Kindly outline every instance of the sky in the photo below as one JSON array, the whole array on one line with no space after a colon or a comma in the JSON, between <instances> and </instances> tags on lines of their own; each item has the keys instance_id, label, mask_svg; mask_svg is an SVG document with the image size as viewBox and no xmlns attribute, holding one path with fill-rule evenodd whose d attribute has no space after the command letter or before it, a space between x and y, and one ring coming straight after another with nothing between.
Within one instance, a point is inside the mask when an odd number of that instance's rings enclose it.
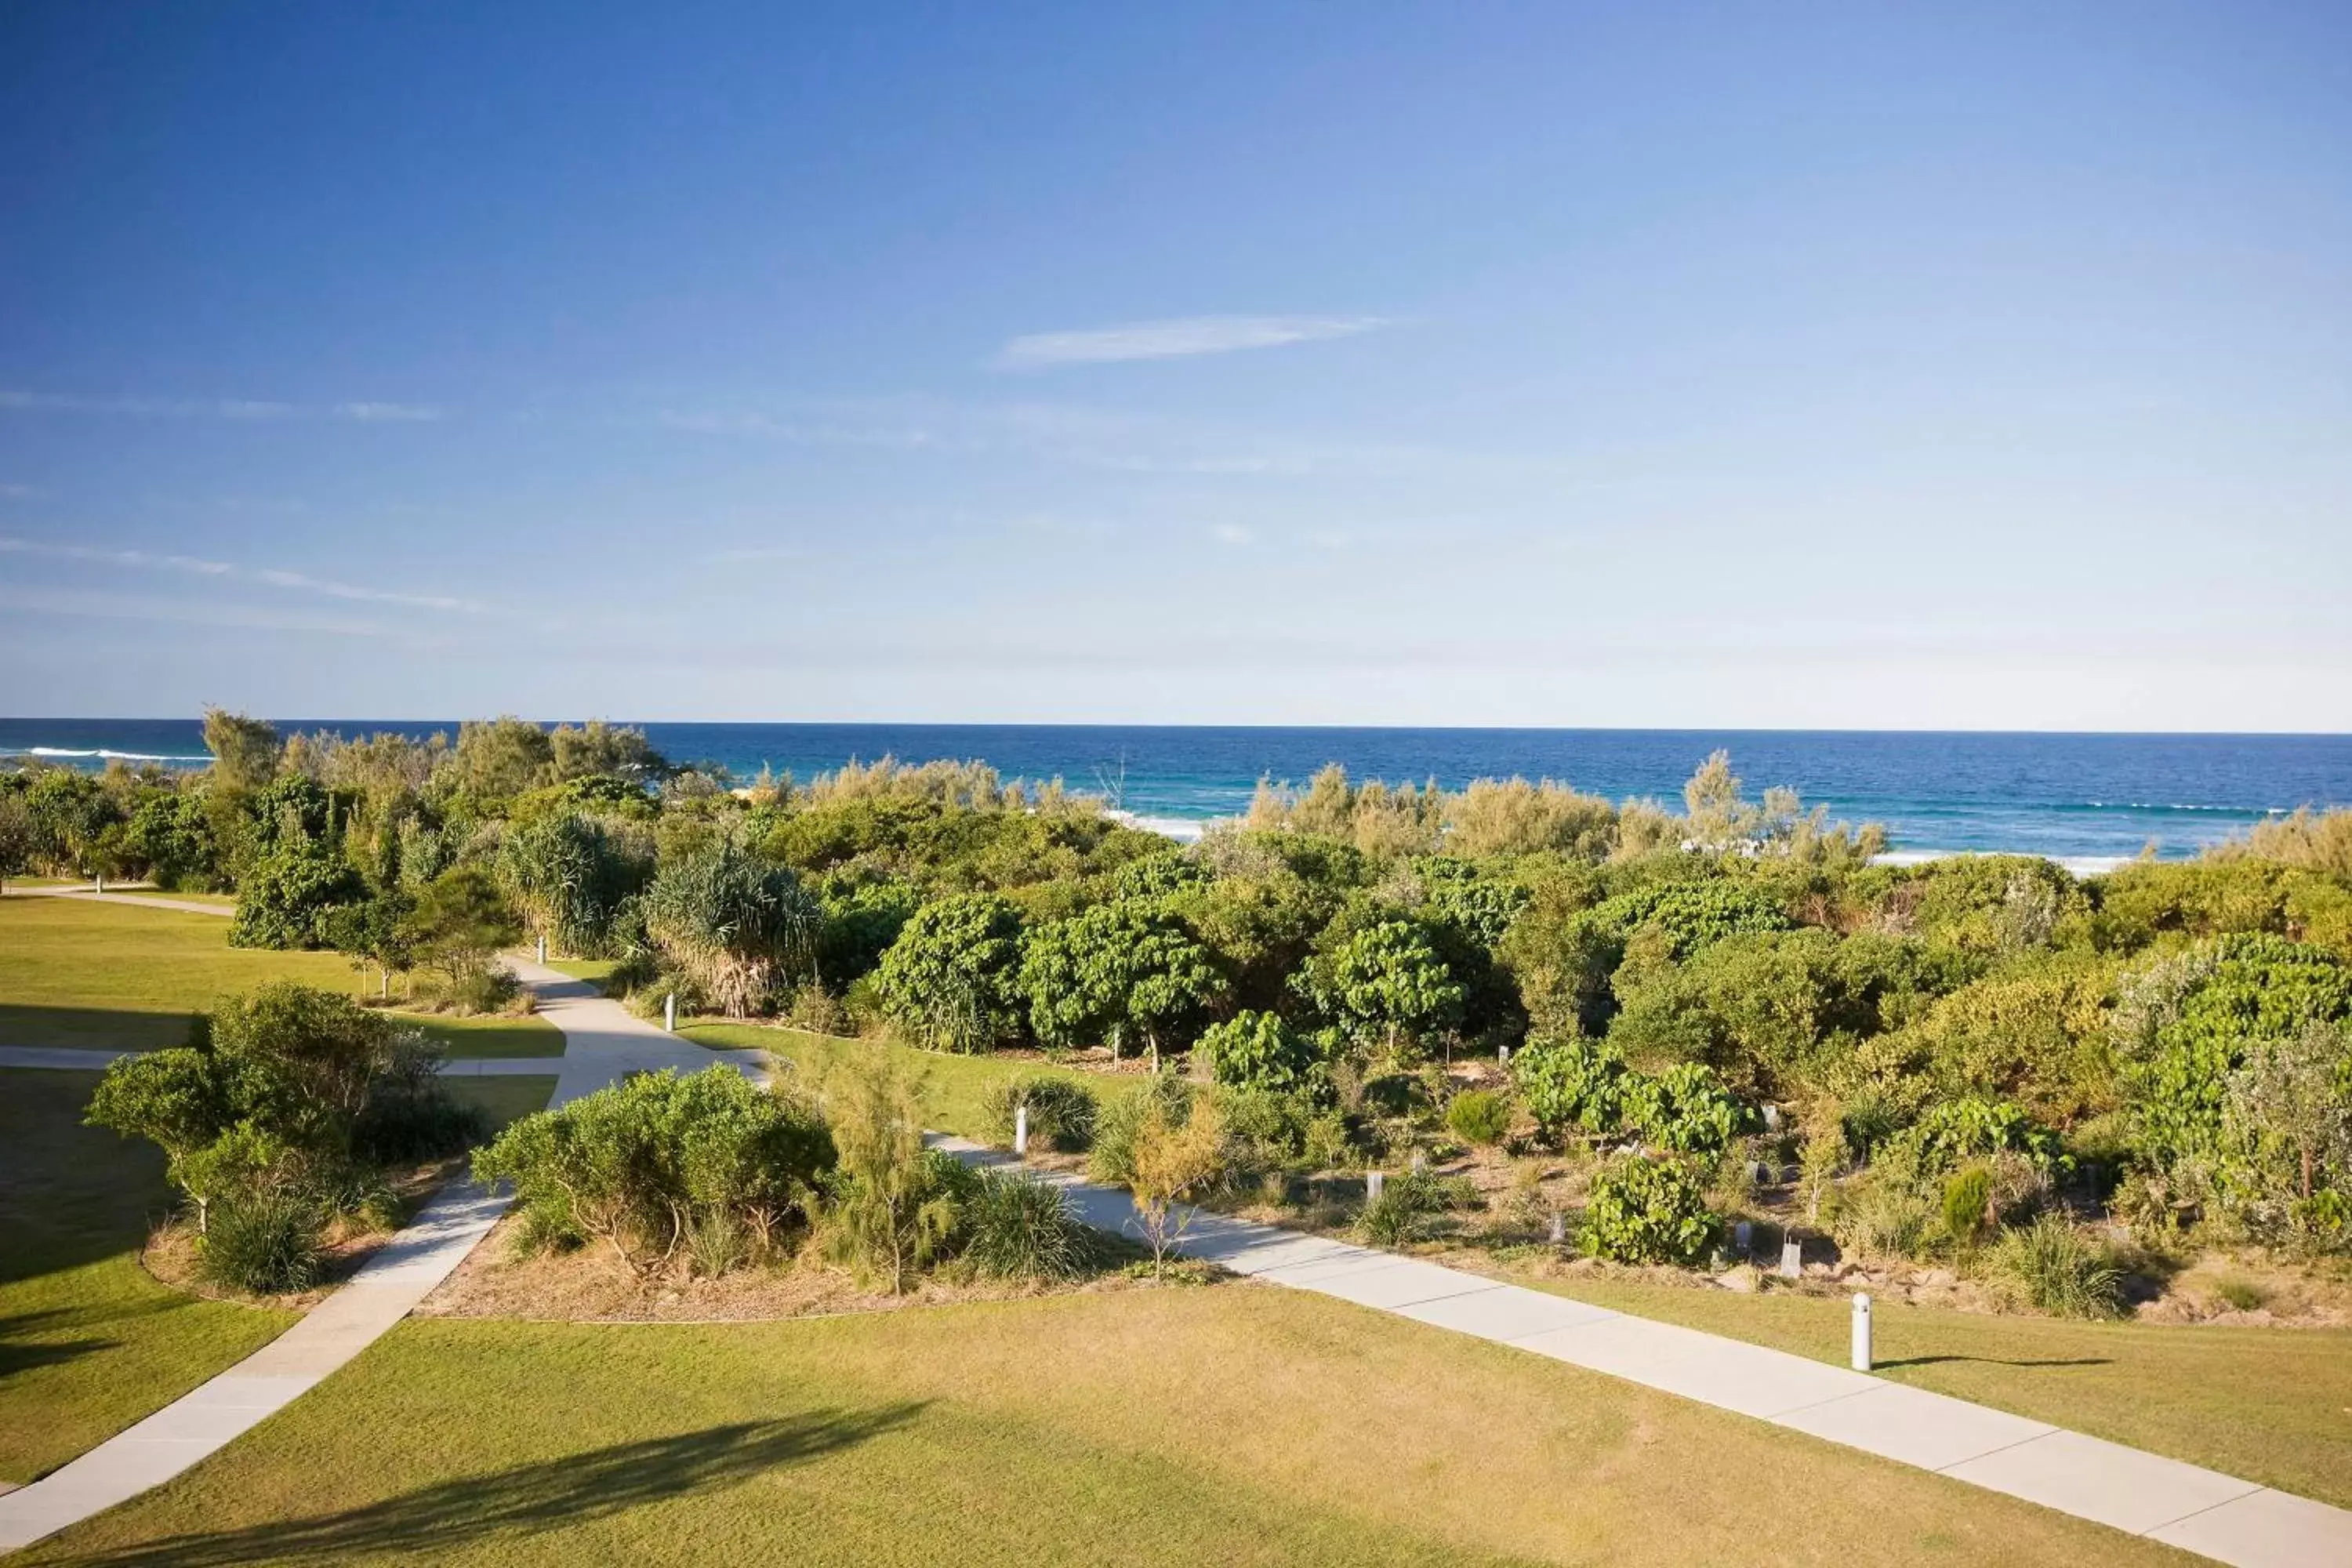
<instances>
[{"instance_id":1,"label":"sky","mask_svg":"<svg viewBox=\"0 0 2352 1568\"><path fill-rule=\"evenodd\" d=\"M1790 727L2352 731L2352 8L2339 4L1269 5L115 5L16 0L0 10L0 713L171 716L215 704L283 716Z\"/></svg>"}]
</instances>

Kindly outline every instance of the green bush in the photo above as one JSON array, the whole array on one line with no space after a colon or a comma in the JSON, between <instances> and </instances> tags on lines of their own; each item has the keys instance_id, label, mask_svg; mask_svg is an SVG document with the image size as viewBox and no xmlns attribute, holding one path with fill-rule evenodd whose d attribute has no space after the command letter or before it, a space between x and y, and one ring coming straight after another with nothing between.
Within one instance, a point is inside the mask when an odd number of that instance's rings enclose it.
<instances>
[{"instance_id":1,"label":"green bush","mask_svg":"<svg viewBox=\"0 0 2352 1568\"><path fill-rule=\"evenodd\" d=\"M1067 1280L1084 1272L1090 1254L1090 1238L1062 1192L1055 1186L1013 1173L982 1169L967 1203L961 1226L967 1237L962 1253L981 1273L999 1278L1047 1281Z\"/></svg>"},{"instance_id":2,"label":"green bush","mask_svg":"<svg viewBox=\"0 0 2352 1568\"><path fill-rule=\"evenodd\" d=\"M1088 1161L1089 1178L1107 1184L1128 1185L1133 1180L1135 1141L1157 1105L1160 1118L1169 1125L1180 1126L1189 1120L1192 1097L1181 1082L1166 1075L1153 1075L1141 1086L1109 1099L1099 1106Z\"/></svg>"},{"instance_id":3,"label":"green bush","mask_svg":"<svg viewBox=\"0 0 2352 1568\"><path fill-rule=\"evenodd\" d=\"M1013 1140L1016 1110L1024 1104L1028 1110L1028 1131L1034 1143L1062 1152L1083 1152L1093 1140L1097 1106L1091 1089L1073 1079L1048 1074L1024 1074L992 1082L982 1095L982 1138L992 1144L1010 1148Z\"/></svg>"},{"instance_id":4,"label":"green bush","mask_svg":"<svg viewBox=\"0 0 2352 1568\"><path fill-rule=\"evenodd\" d=\"M1993 1188L1991 1171L1981 1165L1972 1165L1954 1173L1945 1184L1942 1199L1942 1215L1945 1233L1958 1247L1973 1247L1982 1237L1990 1225Z\"/></svg>"},{"instance_id":5,"label":"green bush","mask_svg":"<svg viewBox=\"0 0 2352 1568\"><path fill-rule=\"evenodd\" d=\"M1627 1069L1622 1058L1607 1045L1579 1037L1532 1041L1515 1058L1511 1068L1520 1099L1548 1135L1557 1135L1573 1129L1603 1135L1618 1130L1623 1114L1623 1081Z\"/></svg>"},{"instance_id":6,"label":"green bush","mask_svg":"<svg viewBox=\"0 0 2352 1568\"><path fill-rule=\"evenodd\" d=\"M743 1226L759 1247L770 1245L780 1227L807 1213L812 1187L835 1163L834 1142L813 1107L788 1091L761 1092L730 1067L715 1066L687 1078L669 1072L638 1075L572 1102L515 1121L473 1160L478 1181L512 1181L520 1207L543 1214L539 1229L606 1242L631 1269L645 1273L681 1247L695 1223L719 1213Z\"/></svg>"},{"instance_id":7,"label":"green bush","mask_svg":"<svg viewBox=\"0 0 2352 1568\"><path fill-rule=\"evenodd\" d=\"M1245 1009L1231 1019L1208 1027L1192 1047L1214 1082L1282 1089L1301 1084L1321 1061L1313 1039L1298 1032L1276 1014Z\"/></svg>"},{"instance_id":8,"label":"green bush","mask_svg":"<svg viewBox=\"0 0 2352 1568\"><path fill-rule=\"evenodd\" d=\"M882 958L876 976L879 994L891 1018L920 1042L940 1048L965 1052L989 1049L1019 1035L1024 1015L1022 923L1019 910L1000 896L983 894L947 898L923 906L908 920Z\"/></svg>"},{"instance_id":9,"label":"green bush","mask_svg":"<svg viewBox=\"0 0 2352 1568\"><path fill-rule=\"evenodd\" d=\"M1588 1255L1624 1263L1686 1265L1701 1257L1717 1232L1717 1217L1706 1206L1704 1183L1691 1166L1678 1160L1655 1160L1629 1155L1617 1158L1602 1168L1592 1184L1580 1234L1580 1244Z\"/></svg>"},{"instance_id":10,"label":"green bush","mask_svg":"<svg viewBox=\"0 0 2352 1568\"><path fill-rule=\"evenodd\" d=\"M2124 1308L2122 1271L2107 1249L2090 1238L2061 1215L2047 1213L2030 1225L2007 1230L2000 1238L1994 1253L1994 1268L2022 1299L2040 1310L2061 1316L2088 1319L2109 1319L2120 1316Z\"/></svg>"},{"instance_id":11,"label":"green bush","mask_svg":"<svg viewBox=\"0 0 2352 1568\"><path fill-rule=\"evenodd\" d=\"M1465 1183L1452 1182L1426 1170L1404 1172L1384 1181L1381 1197L1368 1202L1358 1216L1357 1228L1363 1239L1378 1247L1406 1246L1429 1235L1437 1220L1460 1203L1475 1200Z\"/></svg>"},{"instance_id":12,"label":"green bush","mask_svg":"<svg viewBox=\"0 0 2352 1568\"><path fill-rule=\"evenodd\" d=\"M216 1284L261 1295L306 1290L318 1280L320 1266L321 1216L315 1200L294 1191L259 1191L212 1204L197 1246L196 1265L200 1276Z\"/></svg>"},{"instance_id":13,"label":"green bush","mask_svg":"<svg viewBox=\"0 0 2352 1568\"><path fill-rule=\"evenodd\" d=\"M1500 1143L1508 1132L1513 1109L1507 1097L1498 1091L1472 1089L1457 1093L1447 1105L1444 1121L1449 1131L1467 1144L1485 1147Z\"/></svg>"},{"instance_id":14,"label":"green bush","mask_svg":"<svg viewBox=\"0 0 2352 1568\"><path fill-rule=\"evenodd\" d=\"M1625 1119L1653 1145L1679 1153L1707 1157L1721 1152L1752 1126L1753 1111L1721 1085L1713 1070L1699 1063L1679 1063L1654 1076L1630 1074L1624 1083Z\"/></svg>"}]
</instances>

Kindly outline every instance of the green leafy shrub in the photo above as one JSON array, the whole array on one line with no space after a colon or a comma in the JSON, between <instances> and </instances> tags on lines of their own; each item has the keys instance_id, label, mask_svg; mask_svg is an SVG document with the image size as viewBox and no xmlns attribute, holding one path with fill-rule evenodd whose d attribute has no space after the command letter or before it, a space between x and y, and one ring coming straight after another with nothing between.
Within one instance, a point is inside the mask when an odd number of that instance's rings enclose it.
<instances>
[{"instance_id":1,"label":"green leafy shrub","mask_svg":"<svg viewBox=\"0 0 2352 1568\"><path fill-rule=\"evenodd\" d=\"M1701 1257L1717 1232L1717 1217L1706 1206L1704 1183L1691 1166L1678 1160L1655 1160L1629 1155L1617 1158L1602 1168L1592 1183L1580 1234L1580 1246L1588 1255L1624 1263L1687 1264Z\"/></svg>"},{"instance_id":2,"label":"green leafy shrub","mask_svg":"<svg viewBox=\"0 0 2352 1568\"><path fill-rule=\"evenodd\" d=\"M1310 960L1297 977L1297 987L1349 1043L1360 1047L1377 1047L1391 1058L1413 1058L1425 1054L1429 1042L1460 1024L1466 994L1423 927L1413 920L1391 916L1360 927Z\"/></svg>"},{"instance_id":3,"label":"green leafy shrub","mask_svg":"<svg viewBox=\"0 0 2352 1568\"><path fill-rule=\"evenodd\" d=\"M1624 1081L1624 1117L1650 1144L1680 1153L1706 1156L1720 1153L1753 1124L1753 1112L1748 1105L1725 1089L1712 1069L1699 1063L1676 1063L1659 1075L1629 1074Z\"/></svg>"},{"instance_id":4,"label":"green leafy shrub","mask_svg":"<svg viewBox=\"0 0 2352 1568\"><path fill-rule=\"evenodd\" d=\"M516 1121L474 1158L477 1180L513 1182L520 1206L542 1213L539 1229L605 1242L633 1272L649 1273L677 1254L696 1222L724 1214L765 1248L787 1223L807 1214L812 1188L835 1160L833 1140L814 1108L789 1091L761 1092L731 1068L717 1066L683 1079L672 1072L637 1075L567 1104Z\"/></svg>"},{"instance_id":5,"label":"green leafy shrub","mask_svg":"<svg viewBox=\"0 0 2352 1568\"><path fill-rule=\"evenodd\" d=\"M697 852L664 858L643 898L645 930L668 965L692 977L705 994L730 1017L744 1017L800 980L814 978L822 908L790 870L764 864L749 852L723 840Z\"/></svg>"},{"instance_id":6,"label":"green leafy shrub","mask_svg":"<svg viewBox=\"0 0 2352 1568\"><path fill-rule=\"evenodd\" d=\"M1097 1113L1096 1097L1086 1085L1069 1079L1049 1074L1024 1074L992 1082L982 1093L982 1138L993 1144L1010 1148L1013 1140L1017 1109L1027 1106L1029 1138L1045 1147L1063 1152L1085 1151L1094 1137Z\"/></svg>"},{"instance_id":7,"label":"green leafy shrub","mask_svg":"<svg viewBox=\"0 0 2352 1568\"><path fill-rule=\"evenodd\" d=\"M322 1218L316 1202L304 1194L289 1190L249 1192L211 1205L206 1226L197 1244L196 1267L200 1276L216 1284L261 1295L307 1290L320 1278Z\"/></svg>"},{"instance_id":8,"label":"green leafy shrub","mask_svg":"<svg viewBox=\"0 0 2352 1568\"><path fill-rule=\"evenodd\" d=\"M2005 1230L1995 1246L1993 1267L2019 1296L2038 1310L2060 1316L2087 1319L2111 1319L2123 1314L2123 1273L2109 1252L2059 1214L2045 1214L2030 1225Z\"/></svg>"},{"instance_id":9,"label":"green leafy shrub","mask_svg":"<svg viewBox=\"0 0 2352 1568\"><path fill-rule=\"evenodd\" d=\"M1016 1173L982 1169L964 1217L964 1256L982 1273L999 1278L1055 1282L1075 1278L1085 1270L1090 1256L1089 1237L1059 1188Z\"/></svg>"},{"instance_id":10,"label":"green leafy shrub","mask_svg":"<svg viewBox=\"0 0 2352 1568\"><path fill-rule=\"evenodd\" d=\"M877 989L891 1019L920 1042L940 1048L966 1052L990 1049L1019 1036L1025 999L1021 985L1022 932L1020 911L1003 898L989 894L951 897L923 905L908 921L879 963Z\"/></svg>"},{"instance_id":11,"label":"green leafy shrub","mask_svg":"<svg viewBox=\"0 0 2352 1568\"><path fill-rule=\"evenodd\" d=\"M1472 1089L1457 1093L1446 1106L1445 1123L1450 1132L1466 1143L1482 1148L1500 1143L1508 1132L1512 1113L1510 1100L1499 1091Z\"/></svg>"},{"instance_id":12,"label":"green leafy shrub","mask_svg":"<svg viewBox=\"0 0 2352 1568\"><path fill-rule=\"evenodd\" d=\"M1990 1226L1993 1186L1991 1171L1981 1165L1971 1165L1952 1174L1945 1184L1942 1200L1942 1218L1946 1234L1958 1247L1974 1247Z\"/></svg>"},{"instance_id":13,"label":"green leafy shrub","mask_svg":"<svg viewBox=\"0 0 2352 1568\"><path fill-rule=\"evenodd\" d=\"M1208 1026L1192 1047L1214 1082L1286 1090L1304 1083L1322 1060L1313 1039L1293 1028L1285 1019L1272 1012L1244 1009L1231 1019Z\"/></svg>"},{"instance_id":14,"label":"green leafy shrub","mask_svg":"<svg viewBox=\"0 0 2352 1568\"><path fill-rule=\"evenodd\" d=\"M1625 1065L1622 1058L1605 1044L1575 1037L1532 1041L1510 1064L1520 1099L1548 1134L1557 1135L1571 1129L1603 1135L1616 1131L1622 1120Z\"/></svg>"}]
</instances>

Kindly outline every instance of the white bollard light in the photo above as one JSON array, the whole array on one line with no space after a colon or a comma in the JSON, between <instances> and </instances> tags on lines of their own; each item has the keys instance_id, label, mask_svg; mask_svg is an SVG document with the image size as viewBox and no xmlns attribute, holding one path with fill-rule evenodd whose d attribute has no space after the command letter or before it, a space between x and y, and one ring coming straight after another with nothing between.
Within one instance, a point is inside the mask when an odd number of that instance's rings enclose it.
<instances>
[{"instance_id":1,"label":"white bollard light","mask_svg":"<svg viewBox=\"0 0 2352 1568\"><path fill-rule=\"evenodd\" d=\"M1791 1237L1784 1240L1779 1271L1784 1278L1796 1279L1802 1275L1802 1262L1801 1243L1796 1238Z\"/></svg>"},{"instance_id":2,"label":"white bollard light","mask_svg":"<svg viewBox=\"0 0 2352 1568\"><path fill-rule=\"evenodd\" d=\"M1511 1058L1511 1047L1507 1043L1499 1047L1498 1057L1499 1065L1507 1068Z\"/></svg>"},{"instance_id":3,"label":"white bollard light","mask_svg":"<svg viewBox=\"0 0 2352 1568\"><path fill-rule=\"evenodd\" d=\"M103 873L100 872L96 874L94 889L97 894L102 895L105 890Z\"/></svg>"},{"instance_id":4,"label":"white bollard light","mask_svg":"<svg viewBox=\"0 0 2352 1568\"><path fill-rule=\"evenodd\" d=\"M1549 1241L1554 1247L1565 1245L1565 1226L1564 1214L1560 1211L1555 1210L1550 1214L1549 1227Z\"/></svg>"},{"instance_id":5,"label":"white bollard light","mask_svg":"<svg viewBox=\"0 0 2352 1568\"><path fill-rule=\"evenodd\" d=\"M1856 1293L1853 1299L1852 1317L1851 1364L1853 1371L1867 1373L1872 1370L1872 1331L1870 1297L1865 1293Z\"/></svg>"},{"instance_id":6,"label":"white bollard light","mask_svg":"<svg viewBox=\"0 0 2352 1568\"><path fill-rule=\"evenodd\" d=\"M1368 1204L1379 1202L1382 1196L1384 1185L1384 1172L1374 1170L1366 1173L1366 1200Z\"/></svg>"},{"instance_id":7,"label":"white bollard light","mask_svg":"<svg viewBox=\"0 0 2352 1568\"><path fill-rule=\"evenodd\" d=\"M1013 1151L1018 1155L1024 1155L1028 1140L1028 1111L1025 1103L1016 1106L1013 1139Z\"/></svg>"},{"instance_id":8,"label":"white bollard light","mask_svg":"<svg viewBox=\"0 0 2352 1568\"><path fill-rule=\"evenodd\" d=\"M675 993L669 993L665 995L665 1031L675 1033Z\"/></svg>"},{"instance_id":9,"label":"white bollard light","mask_svg":"<svg viewBox=\"0 0 2352 1568\"><path fill-rule=\"evenodd\" d=\"M547 963L548 952L546 936L542 933L538 936L537 948L537 959L539 963L543 965Z\"/></svg>"}]
</instances>

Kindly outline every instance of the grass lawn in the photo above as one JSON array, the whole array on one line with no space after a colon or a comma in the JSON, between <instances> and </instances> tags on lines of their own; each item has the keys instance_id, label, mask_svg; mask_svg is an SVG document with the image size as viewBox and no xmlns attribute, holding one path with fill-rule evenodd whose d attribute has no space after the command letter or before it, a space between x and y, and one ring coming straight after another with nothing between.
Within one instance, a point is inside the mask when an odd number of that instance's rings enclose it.
<instances>
[{"instance_id":1,"label":"grass lawn","mask_svg":"<svg viewBox=\"0 0 2352 1568\"><path fill-rule=\"evenodd\" d=\"M187 1298L155 1282L135 1260L151 1222L171 1204L160 1152L79 1123L96 1078L92 1074L0 1069L0 1480L25 1483L86 1450L261 1347L294 1320L291 1313Z\"/></svg>"},{"instance_id":2,"label":"grass lawn","mask_svg":"<svg viewBox=\"0 0 2352 1568\"><path fill-rule=\"evenodd\" d=\"M72 899L0 900L0 1045L142 1049L184 1044L190 1017L220 996L277 979L357 995L373 994L369 982L338 953L236 950L226 943L227 922L205 915ZM555 1056L563 1050L561 1034L541 1019L501 1017L417 1019L455 1057Z\"/></svg>"},{"instance_id":3,"label":"grass lawn","mask_svg":"<svg viewBox=\"0 0 2352 1568\"><path fill-rule=\"evenodd\" d=\"M927 1128L976 1139L982 1134L982 1098L992 1083L1024 1075L1056 1076L1082 1082L1100 1096L1116 1091L1126 1080L1029 1061L1006 1060L985 1056L959 1056L876 1041L854 1039L749 1025L699 1024L680 1028L680 1036L710 1048L759 1048L793 1063L797 1076L816 1085L841 1064L879 1053L898 1060L919 1079Z\"/></svg>"},{"instance_id":4,"label":"grass lawn","mask_svg":"<svg viewBox=\"0 0 2352 1568\"><path fill-rule=\"evenodd\" d=\"M548 967L577 979L601 984L620 965L618 960L572 959L550 960Z\"/></svg>"},{"instance_id":5,"label":"grass lawn","mask_svg":"<svg viewBox=\"0 0 2352 1568\"><path fill-rule=\"evenodd\" d=\"M1885 1302L1874 1308L1874 1346L1879 1372L1893 1379L2160 1453L2343 1506L2352 1506L2352 1331L2096 1323L1981 1314ZM1741 1339L1844 1366L1852 1318L1849 1300L1774 1293L1753 1296L1628 1281L1529 1279L1528 1283L1602 1306Z\"/></svg>"},{"instance_id":6,"label":"grass lawn","mask_svg":"<svg viewBox=\"0 0 2352 1568\"><path fill-rule=\"evenodd\" d=\"M2191 1560L2137 1539L1554 1363L1271 1286L1229 1284L762 1324L626 1326L410 1320L306 1397L176 1481L26 1551L22 1563L180 1565L299 1562L830 1563L1689 1563L2184 1564Z\"/></svg>"}]
</instances>

